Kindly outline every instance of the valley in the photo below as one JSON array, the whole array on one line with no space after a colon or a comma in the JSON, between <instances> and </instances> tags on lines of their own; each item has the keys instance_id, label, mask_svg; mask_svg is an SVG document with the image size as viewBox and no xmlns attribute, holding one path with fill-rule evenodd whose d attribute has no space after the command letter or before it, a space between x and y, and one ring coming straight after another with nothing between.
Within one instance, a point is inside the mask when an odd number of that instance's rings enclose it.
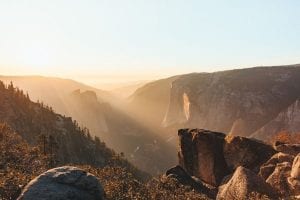
<instances>
[{"instance_id":1,"label":"valley","mask_svg":"<svg viewBox=\"0 0 300 200\"><path fill-rule=\"evenodd\" d=\"M182 181L182 171L190 175L197 174L201 180L212 185L218 185L223 177L236 169L220 169L221 177L215 182L208 182L212 178L205 175L206 167L198 164L188 164L192 158L199 157L197 153L193 155L190 151L194 148L207 152L219 147L210 146L206 144L202 147L192 147L194 142L188 145L188 149L176 156L178 145L187 149L186 142L191 139L178 139L177 130L183 128L193 129L197 128L226 133L221 137L244 137L263 140L266 144L271 145L278 139L286 141L296 141L300 138L299 113L300 83L300 69L299 65L287 66L262 67L207 73L197 73L180 75L147 83L138 88L129 98L118 97L108 91L97 89L75 81L66 79L43 77L17 77L1 76L0 120L5 132L15 131L22 139L15 140L26 145L26 151L33 152L38 149L35 159L42 165L41 170L70 163L91 171L102 177L106 171L96 171L108 167L115 171L119 167L131 174L130 179L137 179L145 190L149 186L143 186L143 182L154 183L150 176L161 176L164 172L171 173L180 184L198 188L203 199L215 198L217 194L212 190L205 187L184 175L189 182ZM162 176L159 182L155 182L156 186L170 181ZM29 177L33 177L42 171L38 170ZM178 163L182 168L170 168ZM198 167L198 173L194 171L193 167ZM216 163L219 168L223 165ZM131 195L138 195L138 191ZM211 145L218 144L213 141ZM261 166L263 162L255 165ZM5 190L8 196L9 191Z\"/></svg>"}]
</instances>

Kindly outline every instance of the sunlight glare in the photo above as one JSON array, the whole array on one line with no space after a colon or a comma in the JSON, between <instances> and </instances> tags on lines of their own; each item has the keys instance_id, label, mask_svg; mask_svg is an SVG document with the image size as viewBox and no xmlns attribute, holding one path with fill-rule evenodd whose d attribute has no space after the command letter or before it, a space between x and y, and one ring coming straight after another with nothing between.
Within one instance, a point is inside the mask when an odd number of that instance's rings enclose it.
<instances>
[{"instance_id":1,"label":"sunlight glare","mask_svg":"<svg viewBox=\"0 0 300 200\"><path fill-rule=\"evenodd\" d=\"M51 53L49 48L42 46L35 45L31 45L20 49L20 52L16 55L18 59L19 64L29 67L33 70L37 70L40 71L41 69L45 69L45 67L49 67L51 64Z\"/></svg>"}]
</instances>

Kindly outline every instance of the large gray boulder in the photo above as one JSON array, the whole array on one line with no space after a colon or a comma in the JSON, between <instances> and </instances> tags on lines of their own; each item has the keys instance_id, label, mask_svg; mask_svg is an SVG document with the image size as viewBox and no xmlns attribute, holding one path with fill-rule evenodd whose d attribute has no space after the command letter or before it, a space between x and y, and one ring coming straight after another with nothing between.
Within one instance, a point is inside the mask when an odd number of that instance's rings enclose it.
<instances>
[{"instance_id":1,"label":"large gray boulder","mask_svg":"<svg viewBox=\"0 0 300 200\"><path fill-rule=\"evenodd\" d=\"M95 176L80 169L75 167L69 166L64 166L57 168L51 169L32 180L24 189L18 200L88 200L104 200L105 193L99 181Z\"/></svg>"}]
</instances>

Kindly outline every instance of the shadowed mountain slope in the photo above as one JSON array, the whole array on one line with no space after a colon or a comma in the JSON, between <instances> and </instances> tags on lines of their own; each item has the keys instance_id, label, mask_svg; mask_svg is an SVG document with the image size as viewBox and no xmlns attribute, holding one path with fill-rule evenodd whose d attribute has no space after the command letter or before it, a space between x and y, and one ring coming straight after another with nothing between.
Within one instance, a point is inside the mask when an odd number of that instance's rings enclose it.
<instances>
[{"instance_id":1,"label":"shadowed mountain slope","mask_svg":"<svg viewBox=\"0 0 300 200\"><path fill-rule=\"evenodd\" d=\"M33 94L35 100L39 100L49 105L57 112L66 116L70 116L77 121L80 126L84 126L88 128L92 136L98 136L110 147L120 153L124 153L125 157L140 168L154 174L161 173L173 164L176 158L172 152L175 148L166 143L160 136L160 132L156 131L150 126L145 126L147 123L143 120L137 121L135 116L132 116L120 109L125 106L116 106L117 99L107 92L93 88L71 80L65 79L41 77L0 77L8 82L12 81L16 85L29 93L29 95ZM170 159L165 159L166 156Z\"/></svg>"},{"instance_id":2,"label":"shadowed mountain slope","mask_svg":"<svg viewBox=\"0 0 300 200\"><path fill-rule=\"evenodd\" d=\"M6 87L0 80L0 123L6 123L15 131L27 142L31 145L43 145L45 153L47 151L53 158L53 165L58 164L72 163L77 164L87 164L98 167L102 167L108 165L124 166L126 168L138 177L144 176L142 172L138 170L126 160L109 148L97 137L93 140L88 130L89 129L79 127L77 122L72 120L72 118L63 116L55 113L51 108L40 103L35 103L29 100L29 96L24 95L22 91L10 84Z\"/></svg>"}]
</instances>

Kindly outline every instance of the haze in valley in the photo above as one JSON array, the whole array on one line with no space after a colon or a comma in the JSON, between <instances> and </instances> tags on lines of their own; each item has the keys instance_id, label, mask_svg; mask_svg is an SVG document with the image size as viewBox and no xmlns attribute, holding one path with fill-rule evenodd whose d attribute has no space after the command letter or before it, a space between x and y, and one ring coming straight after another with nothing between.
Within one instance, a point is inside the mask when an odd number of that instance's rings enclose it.
<instances>
[{"instance_id":1,"label":"haze in valley","mask_svg":"<svg viewBox=\"0 0 300 200\"><path fill-rule=\"evenodd\" d=\"M300 0L254 0L250 1L196 0L75 0L25 0L21 1L1 0L0 6L0 199L96 199L206 199L298 199L300 194L300 36Z\"/></svg>"}]
</instances>

